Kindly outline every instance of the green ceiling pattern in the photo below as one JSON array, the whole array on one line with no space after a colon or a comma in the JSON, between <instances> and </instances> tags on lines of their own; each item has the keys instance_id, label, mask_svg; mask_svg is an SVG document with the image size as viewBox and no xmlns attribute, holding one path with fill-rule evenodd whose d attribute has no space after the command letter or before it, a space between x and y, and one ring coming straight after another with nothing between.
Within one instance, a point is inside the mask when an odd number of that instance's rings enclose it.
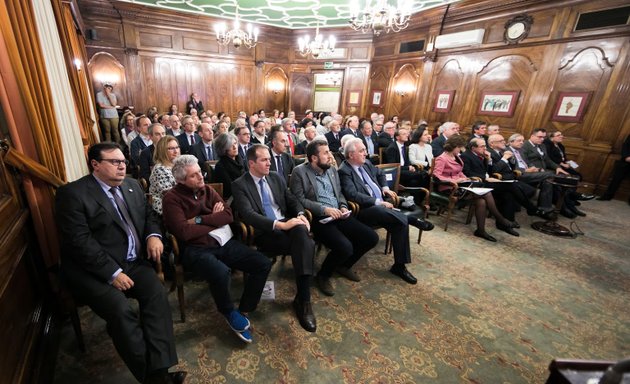
<instances>
[{"instance_id":1,"label":"green ceiling pattern","mask_svg":"<svg viewBox=\"0 0 630 384\"><path fill-rule=\"evenodd\" d=\"M240 19L256 23L264 24L293 29L316 27L319 21L320 27L348 26L351 2L363 9L367 0L231 0L218 1L214 0L122 0L128 2L215 16L231 19L235 17L237 3ZM454 2L459 0L408 0L413 2L411 8L413 13ZM389 4L396 5L398 0L388 0Z\"/></svg>"}]
</instances>

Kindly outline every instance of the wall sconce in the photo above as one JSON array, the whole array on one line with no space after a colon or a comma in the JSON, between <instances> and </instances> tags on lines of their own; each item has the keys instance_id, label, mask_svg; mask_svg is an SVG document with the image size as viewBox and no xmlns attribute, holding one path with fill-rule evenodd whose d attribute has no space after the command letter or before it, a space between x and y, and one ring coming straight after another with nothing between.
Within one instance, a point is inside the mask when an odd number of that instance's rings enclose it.
<instances>
[{"instance_id":1,"label":"wall sconce","mask_svg":"<svg viewBox=\"0 0 630 384\"><path fill-rule=\"evenodd\" d=\"M78 71L81 71L82 67L82 63L80 59L76 58L73 61L73 62L75 66Z\"/></svg>"},{"instance_id":2,"label":"wall sconce","mask_svg":"<svg viewBox=\"0 0 630 384\"><path fill-rule=\"evenodd\" d=\"M401 97L405 97L409 93L413 92L414 88L411 84L401 84L396 86L394 90L395 94Z\"/></svg>"},{"instance_id":3,"label":"wall sconce","mask_svg":"<svg viewBox=\"0 0 630 384\"><path fill-rule=\"evenodd\" d=\"M276 94L280 93L283 89L284 88L282 83L278 82L273 82L269 84L269 89L275 94Z\"/></svg>"}]
</instances>

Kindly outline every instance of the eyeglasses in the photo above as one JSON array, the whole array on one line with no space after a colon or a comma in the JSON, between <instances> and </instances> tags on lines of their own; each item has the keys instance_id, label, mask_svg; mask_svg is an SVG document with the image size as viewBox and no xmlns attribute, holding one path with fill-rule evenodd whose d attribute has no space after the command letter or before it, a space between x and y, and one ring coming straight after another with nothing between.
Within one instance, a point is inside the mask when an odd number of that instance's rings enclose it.
<instances>
[{"instance_id":1,"label":"eyeglasses","mask_svg":"<svg viewBox=\"0 0 630 384\"><path fill-rule=\"evenodd\" d=\"M127 167L129 163L128 160L112 159L102 159L99 161L104 161L109 163L117 167L118 167L122 164L126 165Z\"/></svg>"},{"instance_id":2,"label":"eyeglasses","mask_svg":"<svg viewBox=\"0 0 630 384\"><path fill-rule=\"evenodd\" d=\"M175 147L167 147L167 150L172 151L174 151L181 148L178 146Z\"/></svg>"}]
</instances>

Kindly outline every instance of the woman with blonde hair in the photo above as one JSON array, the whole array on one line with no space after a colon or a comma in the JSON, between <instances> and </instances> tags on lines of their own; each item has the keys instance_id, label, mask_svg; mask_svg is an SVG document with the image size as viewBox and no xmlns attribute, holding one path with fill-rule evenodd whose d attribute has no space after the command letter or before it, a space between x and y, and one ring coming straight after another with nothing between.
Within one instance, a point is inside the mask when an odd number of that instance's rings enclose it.
<instances>
[{"instance_id":1,"label":"woman with blonde hair","mask_svg":"<svg viewBox=\"0 0 630 384\"><path fill-rule=\"evenodd\" d=\"M172 173L173 160L180 156L180 149L178 140L172 136L164 136L157 144L153 155L154 165L149 179L150 183L149 192L152 199L152 207L158 214L162 215L162 199L165 193L173 187L176 183L175 179Z\"/></svg>"}]
</instances>

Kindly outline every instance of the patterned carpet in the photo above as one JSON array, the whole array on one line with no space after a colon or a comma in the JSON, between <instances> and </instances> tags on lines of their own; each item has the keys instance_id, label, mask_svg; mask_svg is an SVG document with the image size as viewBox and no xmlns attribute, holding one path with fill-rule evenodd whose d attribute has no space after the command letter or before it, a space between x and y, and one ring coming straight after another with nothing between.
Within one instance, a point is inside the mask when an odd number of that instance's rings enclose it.
<instances>
[{"instance_id":1,"label":"patterned carpet","mask_svg":"<svg viewBox=\"0 0 630 384\"><path fill-rule=\"evenodd\" d=\"M541 234L528 227L533 220L519 213L521 237L514 237L489 227L489 232L498 239L498 244L472 237L473 225L464 226L465 212L458 212L446 233L441 228L444 219L432 217L437 229L423 235L422 245L412 247L413 263L408 267L420 281L413 287L387 272L393 257L382 255L384 240L356 266L362 282L354 283L342 278L334 278L335 297L325 297L314 287L313 297L318 326L316 335L302 330L291 309L294 287L290 259L275 265L269 278L275 282L276 299L262 302L251 318L255 342L249 346L239 341L216 311L206 286L200 282L187 282L188 320L181 324L175 295L170 296L180 363L177 368L189 371L188 383L496 383L541 383L546 379L548 362L557 357L568 358L616 360L630 355L630 312L627 307L630 288L630 237L625 227L630 207L622 201L602 202L591 201L582 204L587 217L578 219L578 226L586 234L575 239L560 239ZM88 350L86 354L79 353L70 323L64 324L54 383L133 383L133 378L116 354L102 322L88 309L80 313ZM236 274L233 282L235 298L242 285L241 274ZM417 232L412 228L411 237L415 239ZM560 219L567 226L570 220Z\"/></svg>"}]
</instances>

